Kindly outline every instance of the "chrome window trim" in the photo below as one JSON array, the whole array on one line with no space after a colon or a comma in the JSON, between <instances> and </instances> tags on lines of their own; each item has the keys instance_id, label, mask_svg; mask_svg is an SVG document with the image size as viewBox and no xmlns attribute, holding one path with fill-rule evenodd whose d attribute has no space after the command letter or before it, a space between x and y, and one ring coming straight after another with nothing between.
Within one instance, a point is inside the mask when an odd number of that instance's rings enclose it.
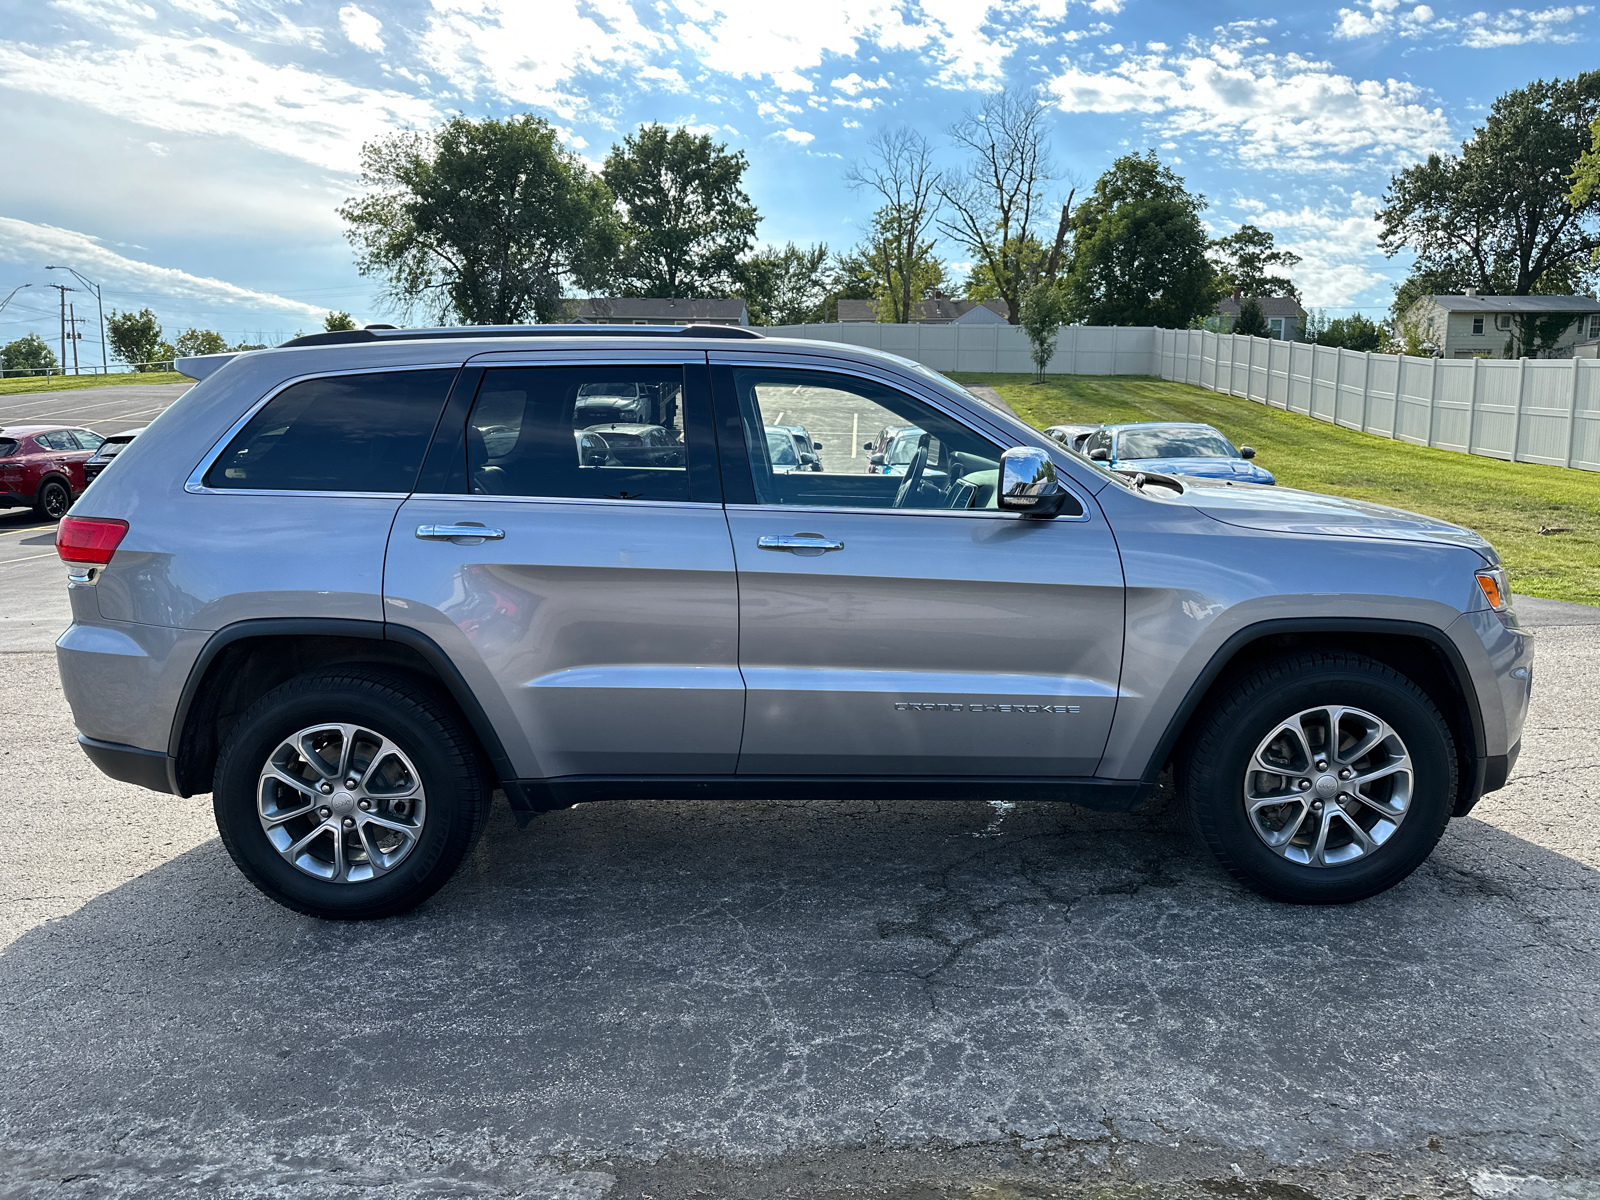
<instances>
[{"instance_id":1,"label":"chrome window trim","mask_svg":"<svg viewBox=\"0 0 1600 1200\"><path fill-rule=\"evenodd\" d=\"M568 349L553 349L542 352L523 349L485 352L467 359L464 366L484 369L558 367L630 367L707 365L706 350L652 350L648 349L612 350L585 347Z\"/></svg>"},{"instance_id":2,"label":"chrome window trim","mask_svg":"<svg viewBox=\"0 0 1600 1200\"><path fill-rule=\"evenodd\" d=\"M529 496L496 495L463 493L412 493L405 499L427 501L448 501L458 503L488 503L497 505L516 504L550 504L659 509L674 507L698 510L721 510L724 506L718 501L615 499L599 497Z\"/></svg>"},{"instance_id":3,"label":"chrome window trim","mask_svg":"<svg viewBox=\"0 0 1600 1200\"><path fill-rule=\"evenodd\" d=\"M1092 520L1089 507L1076 492L1068 488L1069 493L1079 502L1083 511L1076 515L1065 514L1050 518L1042 518L1023 512L992 509L923 509L846 506L763 504L729 504L724 507L730 512L814 514L820 516L831 513L859 515L931 516L950 518L1014 520L1026 520L1041 524L1049 522L1086 523Z\"/></svg>"},{"instance_id":4,"label":"chrome window trim","mask_svg":"<svg viewBox=\"0 0 1600 1200\"><path fill-rule=\"evenodd\" d=\"M340 491L303 491L276 489L218 489L205 486L202 481L207 472L234 438L260 410L288 388L311 380L347 376L425 370L462 370L462 363L450 362L313 371L281 381L256 402L214 443L187 478L183 489L186 493L199 495L290 496L386 498L407 496L407 492L383 493Z\"/></svg>"}]
</instances>

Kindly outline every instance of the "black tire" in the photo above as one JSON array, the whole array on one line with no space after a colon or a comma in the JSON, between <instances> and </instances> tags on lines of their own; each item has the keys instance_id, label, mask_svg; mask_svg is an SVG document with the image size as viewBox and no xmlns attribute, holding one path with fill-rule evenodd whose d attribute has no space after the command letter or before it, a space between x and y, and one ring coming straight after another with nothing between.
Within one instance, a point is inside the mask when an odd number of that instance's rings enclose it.
<instances>
[{"instance_id":1,"label":"black tire","mask_svg":"<svg viewBox=\"0 0 1600 1200\"><path fill-rule=\"evenodd\" d=\"M1254 669L1233 683L1194 735L1178 764L1179 786L1197 830L1221 865L1245 886L1279 901L1310 904L1346 903L1372 897L1404 879L1428 857L1441 836L1455 803L1458 761L1450 727L1428 695L1412 681L1379 662L1349 653L1305 653L1277 660ZM1349 862L1316 866L1294 861L1271 849L1246 814L1247 769L1257 749L1278 724L1299 713L1328 704L1363 710L1387 723L1403 742L1412 764L1410 797L1402 820L1376 848ZM1356 811L1371 820L1371 812L1352 804Z\"/></svg>"},{"instance_id":2,"label":"black tire","mask_svg":"<svg viewBox=\"0 0 1600 1200\"><path fill-rule=\"evenodd\" d=\"M221 839L240 870L266 896L295 911L324 919L349 920L380 918L406 911L429 897L447 881L473 847L486 821L490 792L474 743L448 705L423 686L375 672L346 668L314 672L289 681L265 695L242 715L219 756L214 781L213 804ZM425 817L410 849L387 874L357 882L331 882L308 875L285 858L268 838L257 806L262 768L287 737L317 724L337 722L361 726L390 740L411 761L425 793Z\"/></svg>"},{"instance_id":3,"label":"black tire","mask_svg":"<svg viewBox=\"0 0 1600 1200\"><path fill-rule=\"evenodd\" d=\"M42 520L57 521L66 515L73 503L70 488L59 479L53 478L45 481L36 495L34 506L35 514Z\"/></svg>"}]
</instances>

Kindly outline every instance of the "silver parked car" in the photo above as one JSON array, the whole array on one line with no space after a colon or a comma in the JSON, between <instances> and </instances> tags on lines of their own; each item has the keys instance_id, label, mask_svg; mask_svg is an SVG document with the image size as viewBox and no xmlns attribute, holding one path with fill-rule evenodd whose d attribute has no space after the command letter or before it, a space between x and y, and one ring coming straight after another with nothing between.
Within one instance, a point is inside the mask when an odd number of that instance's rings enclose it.
<instances>
[{"instance_id":1,"label":"silver parked car","mask_svg":"<svg viewBox=\"0 0 1600 1200\"><path fill-rule=\"evenodd\" d=\"M1146 799L1169 763L1205 843L1241 883L1283 900L1322 903L1365 898L1403 879L1516 761L1531 683L1532 639L1519 628L1496 552L1474 533L1421 515L1303 492L1106 471L911 361L855 348L761 338L743 329L355 330L300 338L276 350L186 361L200 382L134 440L59 526L74 620L58 644L61 675L85 751L110 776L181 796L210 792L223 842L240 868L267 896L307 914L349 919L399 913L437 890L472 847L497 786L520 816L607 797L808 796L1063 800L1123 811ZM873 473L854 455L819 473L773 463L766 426L802 406L810 428L919 430L904 470ZM598 399L643 398L681 455L585 451Z\"/></svg>"}]
</instances>

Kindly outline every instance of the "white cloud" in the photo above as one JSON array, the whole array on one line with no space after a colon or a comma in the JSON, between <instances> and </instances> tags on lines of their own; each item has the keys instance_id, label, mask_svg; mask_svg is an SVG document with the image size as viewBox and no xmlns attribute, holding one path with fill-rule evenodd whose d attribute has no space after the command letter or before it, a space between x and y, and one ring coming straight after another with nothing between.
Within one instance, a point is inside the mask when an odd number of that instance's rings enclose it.
<instances>
[{"instance_id":1,"label":"white cloud","mask_svg":"<svg viewBox=\"0 0 1600 1200\"><path fill-rule=\"evenodd\" d=\"M875 80L865 80L858 73L852 72L844 77L833 79L830 86L853 97L867 90L885 89L891 86L887 80L881 75Z\"/></svg>"},{"instance_id":2,"label":"white cloud","mask_svg":"<svg viewBox=\"0 0 1600 1200\"><path fill-rule=\"evenodd\" d=\"M1592 12L1591 6L1563 6L1531 11L1513 7L1493 14L1481 10L1459 19L1439 16L1429 4L1417 4L1402 11L1402 0L1358 0L1358 8L1341 8L1333 35L1346 40L1387 34L1416 39L1428 35L1470 48L1491 48L1537 43L1565 44L1579 40L1580 34L1567 27L1576 19Z\"/></svg>"},{"instance_id":3,"label":"white cloud","mask_svg":"<svg viewBox=\"0 0 1600 1200\"><path fill-rule=\"evenodd\" d=\"M1274 233L1276 246L1300 255L1303 261L1289 272L1302 292L1306 308L1351 306L1366 293L1369 299L1376 288L1386 304L1385 286L1391 278L1376 267L1386 262L1377 242L1379 224L1373 215L1378 205L1374 197L1355 191L1347 194L1336 192L1317 209L1304 204L1298 209L1274 209L1259 201L1242 201L1249 222Z\"/></svg>"},{"instance_id":4,"label":"white cloud","mask_svg":"<svg viewBox=\"0 0 1600 1200\"><path fill-rule=\"evenodd\" d=\"M380 20L351 3L338 10L340 26L348 40L357 47L375 53L380 53L385 49L381 35L382 24Z\"/></svg>"},{"instance_id":5,"label":"white cloud","mask_svg":"<svg viewBox=\"0 0 1600 1200\"><path fill-rule=\"evenodd\" d=\"M67 260L99 283L108 295L118 292L156 293L184 303L250 312L274 311L302 319L322 320L326 310L274 294L131 259L109 249L92 236L71 230L0 216L0 260L34 267L53 260Z\"/></svg>"},{"instance_id":6,"label":"white cloud","mask_svg":"<svg viewBox=\"0 0 1600 1200\"><path fill-rule=\"evenodd\" d=\"M780 137L796 145L806 145L815 139L813 134L787 127L771 136Z\"/></svg>"},{"instance_id":7,"label":"white cloud","mask_svg":"<svg viewBox=\"0 0 1600 1200\"><path fill-rule=\"evenodd\" d=\"M1514 8L1495 15L1479 12L1471 14L1462 23L1461 44L1470 48L1492 48L1537 43L1565 44L1579 41L1581 34L1561 27L1569 25L1577 17L1586 16L1593 11L1591 6L1580 5L1529 11Z\"/></svg>"},{"instance_id":8,"label":"white cloud","mask_svg":"<svg viewBox=\"0 0 1600 1200\"><path fill-rule=\"evenodd\" d=\"M1181 52L1123 56L1121 61L1101 71L1070 64L1048 85L1061 110L1069 112L1133 112L1149 114L1158 132L1167 137L1190 135L1231 145L1243 165L1292 170L1340 170L1354 158L1377 164L1410 161L1451 143L1448 123L1439 108L1426 108L1422 90L1404 81L1359 80L1333 72L1328 63L1256 51L1257 39L1245 35L1203 46L1194 43Z\"/></svg>"},{"instance_id":9,"label":"white cloud","mask_svg":"<svg viewBox=\"0 0 1600 1200\"><path fill-rule=\"evenodd\" d=\"M24 43L0 41L0 85L88 106L104 113L166 131L229 137L339 171L352 171L362 143L391 128L431 124L439 115L428 101L396 91L366 88L295 66L266 64L241 48L213 38L182 38L125 30L133 44L123 49L93 50L77 44L45 49Z\"/></svg>"}]
</instances>

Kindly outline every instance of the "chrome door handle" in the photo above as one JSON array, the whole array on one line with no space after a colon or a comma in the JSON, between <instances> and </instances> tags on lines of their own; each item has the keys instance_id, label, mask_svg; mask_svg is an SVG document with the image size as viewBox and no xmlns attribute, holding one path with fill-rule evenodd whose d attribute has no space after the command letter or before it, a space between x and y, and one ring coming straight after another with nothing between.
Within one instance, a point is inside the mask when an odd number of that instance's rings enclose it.
<instances>
[{"instance_id":1,"label":"chrome door handle","mask_svg":"<svg viewBox=\"0 0 1600 1200\"><path fill-rule=\"evenodd\" d=\"M497 540L505 538L505 531L486 527L479 524L462 522L454 525L422 525L417 527L415 535L418 539L429 540L456 541L462 539L472 539L472 545L485 540Z\"/></svg>"},{"instance_id":2,"label":"chrome door handle","mask_svg":"<svg viewBox=\"0 0 1600 1200\"><path fill-rule=\"evenodd\" d=\"M756 547L766 550L785 551L793 553L814 555L829 551L842 550L845 544L841 541L832 541L819 534L811 533L801 533L790 536L763 536L758 538Z\"/></svg>"}]
</instances>

